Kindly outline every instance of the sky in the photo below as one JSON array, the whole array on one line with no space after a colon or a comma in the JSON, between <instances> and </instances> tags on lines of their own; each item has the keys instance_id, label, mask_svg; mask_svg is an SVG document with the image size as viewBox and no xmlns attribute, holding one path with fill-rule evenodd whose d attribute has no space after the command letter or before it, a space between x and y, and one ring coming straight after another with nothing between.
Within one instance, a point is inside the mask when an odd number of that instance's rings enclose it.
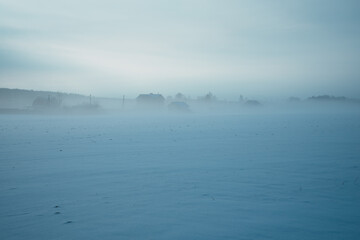
<instances>
[{"instance_id":1,"label":"sky","mask_svg":"<svg viewBox=\"0 0 360 240\"><path fill-rule=\"evenodd\" d=\"M252 97L306 97L325 94L360 98L360 1L356 0L223 0L152 0L104 0L100 1L90 0L0 0L0 87L68 92L108 97L135 97L140 93L160 93L166 96L174 95L179 92L191 97L202 96L210 92L223 99L236 99L241 95Z\"/></svg>"}]
</instances>

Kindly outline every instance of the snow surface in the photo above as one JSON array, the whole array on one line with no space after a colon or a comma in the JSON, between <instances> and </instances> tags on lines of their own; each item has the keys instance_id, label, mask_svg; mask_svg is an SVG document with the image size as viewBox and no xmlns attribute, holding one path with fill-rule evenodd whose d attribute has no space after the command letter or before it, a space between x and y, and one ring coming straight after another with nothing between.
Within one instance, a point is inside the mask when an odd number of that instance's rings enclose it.
<instances>
[{"instance_id":1,"label":"snow surface","mask_svg":"<svg viewBox=\"0 0 360 240\"><path fill-rule=\"evenodd\" d=\"M360 114L295 114L203 115L190 114L183 116L56 116L0 115L0 239L241 239L360 239Z\"/></svg>"}]
</instances>

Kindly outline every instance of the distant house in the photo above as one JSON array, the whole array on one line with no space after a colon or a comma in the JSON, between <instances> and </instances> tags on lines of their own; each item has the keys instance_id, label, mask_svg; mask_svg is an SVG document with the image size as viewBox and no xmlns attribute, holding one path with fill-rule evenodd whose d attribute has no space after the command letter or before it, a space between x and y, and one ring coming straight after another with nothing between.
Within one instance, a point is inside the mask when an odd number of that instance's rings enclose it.
<instances>
[{"instance_id":1,"label":"distant house","mask_svg":"<svg viewBox=\"0 0 360 240\"><path fill-rule=\"evenodd\" d=\"M165 98L160 94L155 94L151 93L149 94L140 94L136 99L136 100L139 105L146 106L163 106L165 101Z\"/></svg>"},{"instance_id":2,"label":"distant house","mask_svg":"<svg viewBox=\"0 0 360 240\"><path fill-rule=\"evenodd\" d=\"M180 112L188 112L190 111L189 106L187 103L183 102L173 102L168 105L168 109L171 111Z\"/></svg>"}]
</instances>

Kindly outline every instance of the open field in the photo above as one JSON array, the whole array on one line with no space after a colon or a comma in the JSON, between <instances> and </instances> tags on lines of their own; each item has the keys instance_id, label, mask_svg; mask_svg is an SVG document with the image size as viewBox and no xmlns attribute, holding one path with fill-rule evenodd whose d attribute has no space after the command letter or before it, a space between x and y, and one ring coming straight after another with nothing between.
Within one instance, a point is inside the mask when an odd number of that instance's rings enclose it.
<instances>
[{"instance_id":1,"label":"open field","mask_svg":"<svg viewBox=\"0 0 360 240\"><path fill-rule=\"evenodd\" d=\"M24 115L0 115L0 239L217 239L357 239L360 235L360 114L303 114L225 114L221 115L199 114L155 116L146 115L66 116Z\"/></svg>"}]
</instances>

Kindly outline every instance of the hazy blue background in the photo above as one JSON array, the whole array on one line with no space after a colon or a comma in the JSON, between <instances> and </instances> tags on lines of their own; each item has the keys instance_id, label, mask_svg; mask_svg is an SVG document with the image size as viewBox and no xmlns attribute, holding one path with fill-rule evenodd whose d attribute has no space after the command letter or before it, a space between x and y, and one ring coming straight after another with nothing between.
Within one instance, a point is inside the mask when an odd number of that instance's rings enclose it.
<instances>
[{"instance_id":1,"label":"hazy blue background","mask_svg":"<svg viewBox=\"0 0 360 240\"><path fill-rule=\"evenodd\" d=\"M360 1L305 0L259 1L123 1L64 0L60 1L36 0L0 0L0 87L61 91L117 97L122 95L135 96L141 92L158 92L169 95L180 91L194 97L212 91L221 98L236 99L241 94L249 96L287 97L292 95L303 97L320 94L343 95L353 97L360 96L360 27Z\"/></svg>"}]
</instances>

